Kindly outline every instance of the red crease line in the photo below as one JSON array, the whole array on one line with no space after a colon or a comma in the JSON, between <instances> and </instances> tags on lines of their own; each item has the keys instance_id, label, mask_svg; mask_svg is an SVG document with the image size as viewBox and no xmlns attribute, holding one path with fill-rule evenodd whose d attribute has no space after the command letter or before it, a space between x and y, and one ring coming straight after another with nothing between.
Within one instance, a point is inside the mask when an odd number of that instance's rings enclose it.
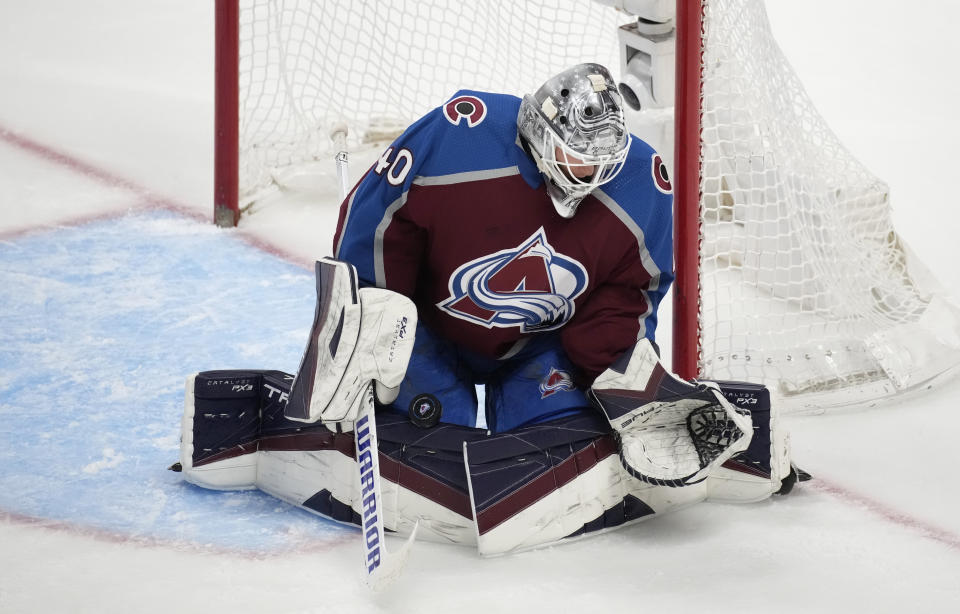
<instances>
[{"instance_id":1,"label":"red crease line","mask_svg":"<svg viewBox=\"0 0 960 614\"><path fill-rule=\"evenodd\" d=\"M915 531L932 540L942 544L953 550L960 551L960 535L909 515L894 508L818 476L809 484L814 488L845 501L862 507L874 514L892 523Z\"/></svg>"}]
</instances>

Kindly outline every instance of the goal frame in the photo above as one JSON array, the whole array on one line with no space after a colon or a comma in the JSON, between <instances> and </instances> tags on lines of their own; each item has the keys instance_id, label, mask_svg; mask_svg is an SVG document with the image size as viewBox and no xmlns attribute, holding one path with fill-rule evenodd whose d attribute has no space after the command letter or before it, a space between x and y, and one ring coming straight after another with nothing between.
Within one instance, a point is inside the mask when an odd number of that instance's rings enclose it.
<instances>
[{"instance_id":1,"label":"goal frame","mask_svg":"<svg viewBox=\"0 0 960 614\"><path fill-rule=\"evenodd\" d=\"M215 0L215 98L214 189L214 201L213 220L217 226L229 228L237 226L240 217L239 198L239 0Z\"/></svg>"},{"instance_id":2,"label":"goal frame","mask_svg":"<svg viewBox=\"0 0 960 614\"><path fill-rule=\"evenodd\" d=\"M851 404L916 388L941 373L944 361L960 366L960 342L943 343L941 331L949 330L960 340L960 310L930 291L927 272L893 230L886 185L848 153L818 114L771 36L760 0L579 0L585 5L605 7L620 17L612 19L563 0L543 0L562 21L553 29L544 26L542 13L524 8L510 19L496 13L493 26L474 19L444 22L455 36L442 39L476 53L465 41L479 33L483 52L502 51L504 66L520 54L539 70L563 60L554 32L571 23L592 26L589 36L580 31L578 40L590 41L571 53L616 63L616 55L605 47L607 26L619 26L621 85L635 122L631 129L672 159L674 259L675 281L672 288L672 370L683 379L714 378L775 383L785 398L827 404L826 393L842 388L844 399L829 401L829 405ZM351 13L339 7L326 13L275 10L291 21L250 12L241 0L215 0L216 19L214 221L219 227L236 227L243 212L275 189L315 189L326 197L328 137L331 120L358 121L349 145L365 155L390 139L378 123L356 118L392 119L391 130L406 124L424 112L423 101L441 99L429 85L447 86L463 77L463 58L444 47L440 56L401 37L396 47L371 47L366 37L378 25L364 20L371 11ZM326 99L331 75L319 83L278 77L275 66L288 67L285 46L277 63L273 44L286 41L284 28L309 35L322 49L385 50L389 53L361 59L365 66L394 66L393 60L432 67L430 75L415 71L413 88L396 71L370 85L367 72L355 69L356 81L343 82L353 91L366 91L355 117L346 118L344 105L332 116L320 105L299 105ZM732 46L718 35L745 31L749 44L767 45L751 57L768 58L775 73L769 82L789 85L789 104L763 90L747 88L743 110L732 111L717 100L732 96L717 84L757 83L736 70L758 70L751 62L717 61L716 53ZM744 328L717 329L718 279L727 295L758 300L751 316L757 330L776 331L780 338L771 342ZM476 88L520 94L533 76L516 71L479 71ZM843 179L814 166L795 171L790 156L807 161L809 148L828 146ZM868 273L846 293L835 277L817 275L841 262ZM859 243L821 232L820 220L833 214ZM776 149L751 149L756 144L741 133L717 139L720 127L738 125ZM363 36L340 40L311 24L338 21L346 15L338 30ZM742 195L751 188L751 172L776 195ZM331 63L322 55L306 59L309 66L340 66L339 57L355 58L342 52ZM296 119L256 116L261 108L282 109ZM718 15L755 20L752 29L718 19ZM828 334L793 340L788 332L815 329ZM524 45L489 45L488 31L501 40L522 40ZM517 24L529 36L500 33L504 23ZM803 138L794 138L801 119L813 121ZM421 13L450 0L411 4ZM744 144L721 156L717 142ZM748 284L727 282L746 271L752 276ZM735 350L716 350L718 339L729 340ZM945 348L952 353L949 362L932 356ZM730 165L733 154L747 160L746 167ZM412 27L407 32L419 43L425 33ZM763 208L782 201L785 212ZM781 199L779 190L805 197ZM260 41L257 55L249 51L254 40ZM734 71L718 79L718 67ZM424 65L424 57L445 60ZM640 87L646 95L630 100ZM398 91L379 87L396 83Z\"/></svg>"},{"instance_id":3,"label":"goal frame","mask_svg":"<svg viewBox=\"0 0 960 614\"><path fill-rule=\"evenodd\" d=\"M676 277L673 288L672 353L672 368L677 375L685 379L693 379L699 375L700 303L700 246L701 124L703 33L704 4L702 0L677 1L677 3L674 138L674 264Z\"/></svg>"}]
</instances>

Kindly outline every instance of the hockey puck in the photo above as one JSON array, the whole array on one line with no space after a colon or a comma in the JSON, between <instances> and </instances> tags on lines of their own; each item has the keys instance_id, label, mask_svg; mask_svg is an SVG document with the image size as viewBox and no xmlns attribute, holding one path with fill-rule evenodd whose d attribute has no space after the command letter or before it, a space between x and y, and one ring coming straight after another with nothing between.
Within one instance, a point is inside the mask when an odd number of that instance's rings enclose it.
<instances>
[{"instance_id":1,"label":"hockey puck","mask_svg":"<svg viewBox=\"0 0 960 614\"><path fill-rule=\"evenodd\" d=\"M415 397L410 403L408 412L411 422L422 428L430 428L439 423L442 411L441 402L434 396L426 392Z\"/></svg>"}]
</instances>

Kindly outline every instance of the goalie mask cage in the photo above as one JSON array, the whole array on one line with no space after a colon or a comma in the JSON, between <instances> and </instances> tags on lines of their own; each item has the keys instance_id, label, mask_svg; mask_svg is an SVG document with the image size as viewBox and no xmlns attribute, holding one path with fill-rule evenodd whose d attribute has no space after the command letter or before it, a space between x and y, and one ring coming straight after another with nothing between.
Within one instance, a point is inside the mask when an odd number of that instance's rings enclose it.
<instances>
[{"instance_id":1,"label":"goalie mask cage","mask_svg":"<svg viewBox=\"0 0 960 614\"><path fill-rule=\"evenodd\" d=\"M887 186L867 171L839 142L815 110L772 37L762 0L684 0L676 4L676 143L654 144L675 150L674 172L677 282L674 288L673 366L680 376L764 382L784 406L795 408L858 404L920 387L960 364L960 315L893 230ZM607 5L631 5L631 0L486 0L474 3L440 0L217 0L217 93L215 218L219 225L236 225L240 210L307 168L317 168L331 186L336 182L332 128L348 125L347 149L379 151L401 129L461 88L524 94L568 66L588 60L605 64L617 76L623 68L616 29L636 19Z\"/></svg>"}]
</instances>

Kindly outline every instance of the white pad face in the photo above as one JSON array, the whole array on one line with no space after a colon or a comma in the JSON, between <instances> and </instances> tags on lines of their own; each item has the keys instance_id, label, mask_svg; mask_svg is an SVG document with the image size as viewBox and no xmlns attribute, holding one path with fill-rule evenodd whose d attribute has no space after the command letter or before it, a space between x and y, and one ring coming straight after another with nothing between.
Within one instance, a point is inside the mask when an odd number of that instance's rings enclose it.
<instances>
[{"instance_id":1,"label":"white pad face","mask_svg":"<svg viewBox=\"0 0 960 614\"><path fill-rule=\"evenodd\" d=\"M481 556L491 557L565 543L619 529L650 518L675 511L703 501L706 497L707 489L703 483L677 488L654 485L631 476L616 455L603 459L489 531L477 537L478 552ZM588 522L594 521L606 511L622 506L626 497L634 497L650 509L650 513L611 527L581 534L577 537L569 537Z\"/></svg>"},{"instance_id":2,"label":"white pad face","mask_svg":"<svg viewBox=\"0 0 960 614\"><path fill-rule=\"evenodd\" d=\"M382 402L392 401L403 378L412 352L417 320L416 307L408 298L387 290L372 288L357 289L356 276L352 264L324 258L317 263L317 307L313 328L295 381L292 387L285 416L293 420L313 423L354 422L357 414L357 399L367 384L373 379Z\"/></svg>"},{"instance_id":3,"label":"white pad face","mask_svg":"<svg viewBox=\"0 0 960 614\"><path fill-rule=\"evenodd\" d=\"M328 491L331 497L353 509L359 515L362 511L366 496L362 491L355 459L337 450L318 450L314 451L262 451L260 455L256 486L267 493L313 513L320 513L304 504L320 490ZM418 539L435 542L471 545L477 543L473 519L463 516L421 494L415 492L388 479L382 479L382 511L385 528L399 535L408 536L419 522Z\"/></svg>"},{"instance_id":4,"label":"white pad face","mask_svg":"<svg viewBox=\"0 0 960 614\"><path fill-rule=\"evenodd\" d=\"M752 435L752 425L749 415L740 413L714 388L703 385L696 386L675 377L664 368L649 341L645 339L638 342L623 372L612 367L600 375L591 388L591 396L606 414L612 426L620 434L621 460L632 475L648 483L676 487L699 482L733 455L746 449Z\"/></svg>"}]
</instances>

